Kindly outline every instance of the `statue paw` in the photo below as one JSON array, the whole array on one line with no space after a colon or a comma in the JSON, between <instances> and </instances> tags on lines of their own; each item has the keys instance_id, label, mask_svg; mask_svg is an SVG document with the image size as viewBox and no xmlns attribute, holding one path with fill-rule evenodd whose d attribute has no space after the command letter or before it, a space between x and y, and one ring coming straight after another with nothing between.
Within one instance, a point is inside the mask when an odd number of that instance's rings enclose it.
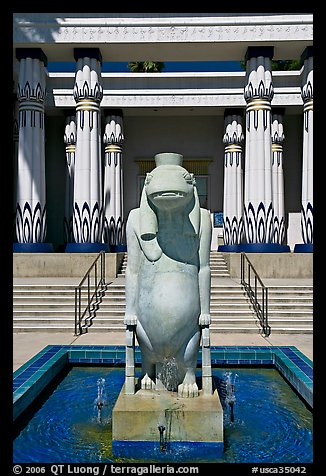
<instances>
[{"instance_id":1,"label":"statue paw","mask_svg":"<svg viewBox=\"0 0 326 476\"><path fill-rule=\"evenodd\" d=\"M124 324L126 325L130 325L135 326L137 323L137 315L131 314L127 314L129 315L125 315L124 320Z\"/></svg>"},{"instance_id":2,"label":"statue paw","mask_svg":"<svg viewBox=\"0 0 326 476\"><path fill-rule=\"evenodd\" d=\"M200 314L199 319L199 325L202 326L209 326L211 323L211 318L210 314Z\"/></svg>"},{"instance_id":3,"label":"statue paw","mask_svg":"<svg viewBox=\"0 0 326 476\"><path fill-rule=\"evenodd\" d=\"M149 374L145 374L141 381L141 388L146 390L155 389L155 382L147 375Z\"/></svg>"},{"instance_id":4,"label":"statue paw","mask_svg":"<svg viewBox=\"0 0 326 476\"><path fill-rule=\"evenodd\" d=\"M178 397L187 398L191 398L196 397L199 395L198 391L198 387L196 383L189 383L191 384L186 383L182 383L178 385Z\"/></svg>"}]
</instances>

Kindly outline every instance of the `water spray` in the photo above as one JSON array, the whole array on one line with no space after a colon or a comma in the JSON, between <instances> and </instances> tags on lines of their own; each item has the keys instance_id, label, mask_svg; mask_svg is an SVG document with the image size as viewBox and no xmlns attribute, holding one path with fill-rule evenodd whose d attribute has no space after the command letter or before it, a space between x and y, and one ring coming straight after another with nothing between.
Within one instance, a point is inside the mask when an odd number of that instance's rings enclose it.
<instances>
[{"instance_id":1,"label":"water spray","mask_svg":"<svg viewBox=\"0 0 326 476\"><path fill-rule=\"evenodd\" d=\"M166 450L166 445L164 439L164 432L166 429L166 428L163 424L159 424L158 427L159 432L160 436L160 451L162 452Z\"/></svg>"},{"instance_id":2,"label":"water spray","mask_svg":"<svg viewBox=\"0 0 326 476\"><path fill-rule=\"evenodd\" d=\"M224 374L226 378L225 380L226 384L226 392L225 403L229 404L230 410L230 421L234 423L234 405L236 400L235 393L235 382L237 375L236 373L234 377L232 382L232 374L231 372L227 372Z\"/></svg>"}]
</instances>

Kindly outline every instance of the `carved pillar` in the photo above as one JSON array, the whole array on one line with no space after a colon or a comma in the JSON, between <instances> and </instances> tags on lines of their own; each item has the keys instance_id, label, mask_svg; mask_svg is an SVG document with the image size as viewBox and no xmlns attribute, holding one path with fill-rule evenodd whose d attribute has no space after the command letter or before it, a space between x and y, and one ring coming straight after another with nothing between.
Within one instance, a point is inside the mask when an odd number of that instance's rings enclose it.
<instances>
[{"instance_id":1,"label":"carved pillar","mask_svg":"<svg viewBox=\"0 0 326 476\"><path fill-rule=\"evenodd\" d=\"M16 229L17 243L14 244L14 252L46 252L53 251L52 244L45 243L46 233L46 195L45 172L45 146L44 123L44 101L46 93L46 80L44 67L47 63L47 59L43 52L40 48L16 48L16 57L20 62L20 67L17 91L17 95L19 106L19 138L17 172Z\"/></svg>"},{"instance_id":2,"label":"carved pillar","mask_svg":"<svg viewBox=\"0 0 326 476\"><path fill-rule=\"evenodd\" d=\"M224 168L224 186L223 209L223 222L224 244L217 249L220 251L238 251L238 245L242 242L243 226L243 184L242 161L242 145L244 137L242 130L242 109L231 109L225 111L225 133L223 137L223 142L225 145Z\"/></svg>"},{"instance_id":3,"label":"carved pillar","mask_svg":"<svg viewBox=\"0 0 326 476\"><path fill-rule=\"evenodd\" d=\"M125 249L125 227L123 213L123 178L122 155L122 144L124 139L123 124L123 115L121 110L111 110L106 112L106 122L103 140L105 147L104 182L104 208L103 241L109 243L111 252Z\"/></svg>"},{"instance_id":4,"label":"carved pillar","mask_svg":"<svg viewBox=\"0 0 326 476\"><path fill-rule=\"evenodd\" d=\"M17 185L18 163L18 157L19 135L19 130L18 109L18 105L16 88L14 83L13 100L13 208L14 226L15 224L16 205L17 193Z\"/></svg>"},{"instance_id":5,"label":"carved pillar","mask_svg":"<svg viewBox=\"0 0 326 476\"><path fill-rule=\"evenodd\" d=\"M245 243L241 246L241 250L247 252L278 252L289 251L289 247L273 243L274 212L272 198L272 169L271 112L271 102L274 94L272 81L271 66L271 60L273 56L273 47L248 47L246 58L246 75L247 83L244 90L244 97L246 101L246 140L245 163L244 198L244 219Z\"/></svg>"},{"instance_id":6,"label":"carved pillar","mask_svg":"<svg viewBox=\"0 0 326 476\"><path fill-rule=\"evenodd\" d=\"M273 108L272 113L272 122L271 126L272 142L272 199L274 212L273 227L273 243L284 244L285 234L285 225L284 202L284 188L283 165L283 143L284 139L283 124L284 108Z\"/></svg>"},{"instance_id":7,"label":"carved pillar","mask_svg":"<svg viewBox=\"0 0 326 476\"><path fill-rule=\"evenodd\" d=\"M102 241L102 220L103 210L102 187L101 146L100 105L103 94L101 83L101 55L98 48L74 48L74 55L77 67L74 90L74 98L76 102L76 129L77 135L75 155L74 184L73 213L73 233L75 243L68 243L66 248L67 252L97 252L108 248Z\"/></svg>"},{"instance_id":8,"label":"carved pillar","mask_svg":"<svg viewBox=\"0 0 326 476\"><path fill-rule=\"evenodd\" d=\"M66 156L66 173L65 196L64 236L66 244L73 241L73 213L74 179L75 158L75 154L77 134L75 111L66 111L66 121L64 137Z\"/></svg>"},{"instance_id":9,"label":"carved pillar","mask_svg":"<svg viewBox=\"0 0 326 476\"><path fill-rule=\"evenodd\" d=\"M294 252L313 252L313 46L306 48L301 58L304 64L301 94L303 101L303 149L302 172L302 195L301 218L301 227L303 244L295 244Z\"/></svg>"}]
</instances>

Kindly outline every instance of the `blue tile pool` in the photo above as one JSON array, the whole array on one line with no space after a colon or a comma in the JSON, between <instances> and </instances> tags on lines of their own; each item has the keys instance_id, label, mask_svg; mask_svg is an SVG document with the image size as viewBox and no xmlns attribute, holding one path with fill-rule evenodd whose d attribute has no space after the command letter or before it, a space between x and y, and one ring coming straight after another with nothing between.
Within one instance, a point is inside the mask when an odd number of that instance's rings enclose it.
<instances>
[{"instance_id":1,"label":"blue tile pool","mask_svg":"<svg viewBox=\"0 0 326 476\"><path fill-rule=\"evenodd\" d=\"M51 385L60 374L65 375L41 407L34 410L33 416L14 441L14 462L100 462L115 461L111 451L110 421L112 408L124 381L125 346L67 346L55 345L46 347L28 362L14 372L14 420L19 421L23 413L27 413L40 393ZM235 421L231 423L225 410L225 454L215 462L293 462L312 463L313 364L296 347L290 346L269 347L265 346L212 346L211 351L214 380L219 381L226 369L237 375ZM97 378L105 377L108 386L109 404L106 410L107 425L99 425L94 419L94 396ZM52 444L56 439L65 441L65 451L70 445L73 449L66 454L60 454L60 448ZM140 350L136 348L136 362L140 364ZM177 455L166 455L173 461L178 461ZM77 438L80 451L76 453L76 442L73 438ZM78 408L77 416L73 410L74 405ZM41 448L40 441L45 441L45 447ZM46 443L47 439L51 441L51 447ZM153 455L153 461L160 455ZM38 443L33 442L34 436ZM272 405L269 398L273 398ZM199 365L201 360L199 352Z\"/></svg>"}]
</instances>

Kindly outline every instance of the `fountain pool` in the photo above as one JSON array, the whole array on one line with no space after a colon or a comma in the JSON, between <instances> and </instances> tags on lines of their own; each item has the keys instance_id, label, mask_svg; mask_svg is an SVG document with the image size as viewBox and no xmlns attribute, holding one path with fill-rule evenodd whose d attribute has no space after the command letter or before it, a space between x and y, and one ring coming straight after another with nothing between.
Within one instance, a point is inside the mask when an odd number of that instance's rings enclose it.
<instances>
[{"instance_id":1,"label":"fountain pool","mask_svg":"<svg viewBox=\"0 0 326 476\"><path fill-rule=\"evenodd\" d=\"M112 451L111 419L113 407L124 382L124 346L48 346L14 373L14 412L17 436L14 441L14 463L40 462L45 463L72 463L131 462L136 460L116 458ZM212 369L214 382L224 403L224 452L221 458L210 457L209 461L220 463L309 463L313 462L312 439L312 362L294 347L212 347ZM137 462L148 461L182 462L189 461L187 454L181 447L171 450L167 441L163 452L158 430L157 446L151 455L141 456ZM225 396L226 380L234 382L233 419ZM197 458L191 461L206 462L205 455L200 453ZM140 354L136 350L136 361L140 359ZM37 397L42 392L42 398Z\"/></svg>"}]
</instances>

